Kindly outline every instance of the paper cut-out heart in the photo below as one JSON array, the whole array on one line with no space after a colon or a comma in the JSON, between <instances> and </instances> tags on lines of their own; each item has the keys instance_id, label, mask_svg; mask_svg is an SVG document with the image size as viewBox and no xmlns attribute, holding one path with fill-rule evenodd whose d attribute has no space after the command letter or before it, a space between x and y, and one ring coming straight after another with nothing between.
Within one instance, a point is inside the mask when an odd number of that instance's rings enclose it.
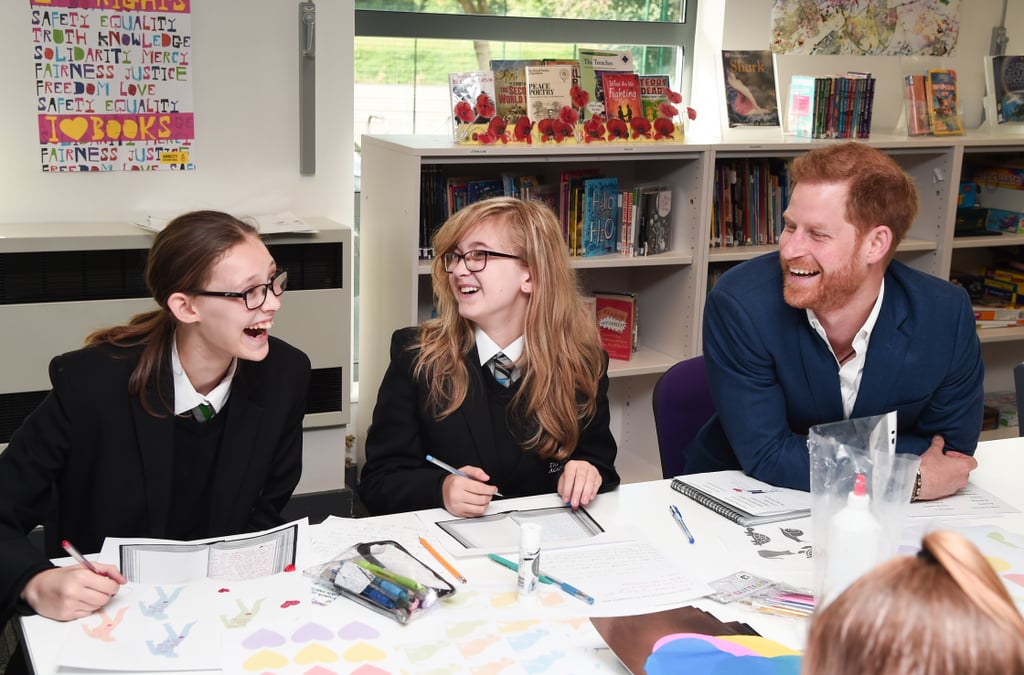
<instances>
[{"instance_id":1,"label":"paper cut-out heart","mask_svg":"<svg viewBox=\"0 0 1024 675\"><path fill-rule=\"evenodd\" d=\"M248 671L264 671L282 668L288 665L288 659L280 654L267 650L261 650L250 657L243 662L243 668Z\"/></svg>"},{"instance_id":2,"label":"paper cut-out heart","mask_svg":"<svg viewBox=\"0 0 1024 675\"><path fill-rule=\"evenodd\" d=\"M230 592L230 589L226 588L221 588L216 592L221 593L226 593Z\"/></svg>"},{"instance_id":3,"label":"paper cut-out heart","mask_svg":"<svg viewBox=\"0 0 1024 675\"><path fill-rule=\"evenodd\" d=\"M282 635L268 629L259 629L244 639L241 644L245 649L255 649L267 647L277 647L286 644L286 638Z\"/></svg>"},{"instance_id":4,"label":"paper cut-out heart","mask_svg":"<svg viewBox=\"0 0 1024 675\"><path fill-rule=\"evenodd\" d=\"M62 120L59 125L60 130L67 136L76 141L80 139L86 132L88 128L88 120L83 117L74 117L76 118Z\"/></svg>"},{"instance_id":5,"label":"paper cut-out heart","mask_svg":"<svg viewBox=\"0 0 1024 675\"><path fill-rule=\"evenodd\" d=\"M338 637L342 639L352 640L361 639L373 639L380 636L379 631L371 626L358 621L354 621L342 627L338 632Z\"/></svg>"},{"instance_id":6,"label":"paper cut-out heart","mask_svg":"<svg viewBox=\"0 0 1024 675\"><path fill-rule=\"evenodd\" d=\"M300 604L300 600L287 600L281 604L281 608L286 608Z\"/></svg>"},{"instance_id":7,"label":"paper cut-out heart","mask_svg":"<svg viewBox=\"0 0 1024 675\"><path fill-rule=\"evenodd\" d=\"M387 657L386 653L380 649L364 642L359 642L346 650L343 654L345 661L353 662L384 661Z\"/></svg>"},{"instance_id":8,"label":"paper cut-out heart","mask_svg":"<svg viewBox=\"0 0 1024 675\"><path fill-rule=\"evenodd\" d=\"M304 647L295 655L294 659L295 663L302 665L321 662L324 663L331 663L338 660L338 656L336 652L321 644L311 644Z\"/></svg>"},{"instance_id":9,"label":"paper cut-out heart","mask_svg":"<svg viewBox=\"0 0 1024 675\"><path fill-rule=\"evenodd\" d=\"M319 665L318 665L304 672L303 675L338 675L337 671L329 669Z\"/></svg>"},{"instance_id":10,"label":"paper cut-out heart","mask_svg":"<svg viewBox=\"0 0 1024 675\"><path fill-rule=\"evenodd\" d=\"M369 664L365 664L352 671L350 675L390 675L390 673L375 666Z\"/></svg>"},{"instance_id":11,"label":"paper cut-out heart","mask_svg":"<svg viewBox=\"0 0 1024 675\"><path fill-rule=\"evenodd\" d=\"M313 640L326 641L330 640L333 636L332 632L324 626L313 622L303 624L292 635L292 640L301 643L313 641Z\"/></svg>"}]
</instances>

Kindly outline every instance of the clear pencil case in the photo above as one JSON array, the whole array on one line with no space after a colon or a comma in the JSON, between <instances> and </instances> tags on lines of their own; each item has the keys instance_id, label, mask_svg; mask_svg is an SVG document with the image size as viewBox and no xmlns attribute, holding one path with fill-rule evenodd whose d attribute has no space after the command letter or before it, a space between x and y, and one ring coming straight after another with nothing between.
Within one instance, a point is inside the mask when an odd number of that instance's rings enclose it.
<instances>
[{"instance_id":1,"label":"clear pencil case","mask_svg":"<svg viewBox=\"0 0 1024 675\"><path fill-rule=\"evenodd\" d=\"M358 543L314 570L321 593L337 593L404 624L424 614L439 604L440 600L455 593L456 589L435 571L410 553L398 542L391 540Z\"/></svg>"}]
</instances>

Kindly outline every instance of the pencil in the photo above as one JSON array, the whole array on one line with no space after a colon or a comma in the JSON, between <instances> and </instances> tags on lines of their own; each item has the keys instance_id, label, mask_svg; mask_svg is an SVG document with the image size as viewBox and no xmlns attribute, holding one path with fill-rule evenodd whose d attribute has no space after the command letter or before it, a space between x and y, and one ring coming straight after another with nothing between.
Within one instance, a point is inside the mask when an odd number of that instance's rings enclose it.
<instances>
[{"instance_id":1,"label":"pencil","mask_svg":"<svg viewBox=\"0 0 1024 675\"><path fill-rule=\"evenodd\" d=\"M107 574L99 570L89 561L67 540L62 540L62 548L77 562L95 574L102 576L107 576Z\"/></svg>"},{"instance_id":2,"label":"pencil","mask_svg":"<svg viewBox=\"0 0 1024 675\"><path fill-rule=\"evenodd\" d=\"M447 570L463 584L467 583L466 578L461 574L444 558L440 554L422 535L419 540L425 549Z\"/></svg>"}]
</instances>

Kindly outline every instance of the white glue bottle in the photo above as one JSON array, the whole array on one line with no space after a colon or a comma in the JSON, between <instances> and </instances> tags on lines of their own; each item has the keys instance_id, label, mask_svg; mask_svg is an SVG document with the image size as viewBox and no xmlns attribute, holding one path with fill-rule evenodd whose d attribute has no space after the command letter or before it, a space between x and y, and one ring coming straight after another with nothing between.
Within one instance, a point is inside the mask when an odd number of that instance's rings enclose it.
<instances>
[{"instance_id":1,"label":"white glue bottle","mask_svg":"<svg viewBox=\"0 0 1024 675\"><path fill-rule=\"evenodd\" d=\"M881 529L879 522L872 512L864 474L856 474L854 490L848 496L847 505L833 516L829 524L824 587L825 605L831 602L852 583L878 563Z\"/></svg>"},{"instance_id":2,"label":"white glue bottle","mask_svg":"<svg viewBox=\"0 0 1024 675\"><path fill-rule=\"evenodd\" d=\"M538 581L540 564L541 532L541 525L534 523L525 523L520 525L520 541L518 565L517 592L519 601L536 602L536 589Z\"/></svg>"}]
</instances>

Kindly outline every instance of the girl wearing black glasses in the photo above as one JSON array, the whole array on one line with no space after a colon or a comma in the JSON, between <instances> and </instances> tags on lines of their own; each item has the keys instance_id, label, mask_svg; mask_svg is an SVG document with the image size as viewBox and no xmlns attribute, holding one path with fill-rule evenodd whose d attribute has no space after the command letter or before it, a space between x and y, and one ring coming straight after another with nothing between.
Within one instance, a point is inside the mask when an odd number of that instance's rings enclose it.
<instances>
[{"instance_id":1,"label":"girl wearing black glasses","mask_svg":"<svg viewBox=\"0 0 1024 675\"><path fill-rule=\"evenodd\" d=\"M598 492L614 488L620 481L614 467L617 446L609 428L607 360L593 318L584 307L557 218L545 205L509 198L496 198L469 205L452 216L435 234L432 277L438 317L392 335L391 362L380 388L366 442L366 458L358 493L369 511L375 514L439 507L461 517L482 515L495 496L511 497L556 492L572 509L590 503Z\"/></svg>"},{"instance_id":2,"label":"girl wearing black glasses","mask_svg":"<svg viewBox=\"0 0 1024 675\"><path fill-rule=\"evenodd\" d=\"M281 511L301 477L302 429L311 364L304 353L269 335L287 280L253 227L219 211L198 211L179 216L157 235L148 256L146 279L157 308L133 317L128 324L96 331L86 338L86 348L54 358L49 368L53 389L13 436L0 461L0 624L15 610L65 620L82 617L103 606L125 580L114 566L98 565L100 575L80 566L54 568L47 558L64 556L58 543L65 538L84 553L99 551L105 537L207 538L269 528L282 522ZM47 553L37 550L25 536L34 527L46 523Z\"/></svg>"}]
</instances>

